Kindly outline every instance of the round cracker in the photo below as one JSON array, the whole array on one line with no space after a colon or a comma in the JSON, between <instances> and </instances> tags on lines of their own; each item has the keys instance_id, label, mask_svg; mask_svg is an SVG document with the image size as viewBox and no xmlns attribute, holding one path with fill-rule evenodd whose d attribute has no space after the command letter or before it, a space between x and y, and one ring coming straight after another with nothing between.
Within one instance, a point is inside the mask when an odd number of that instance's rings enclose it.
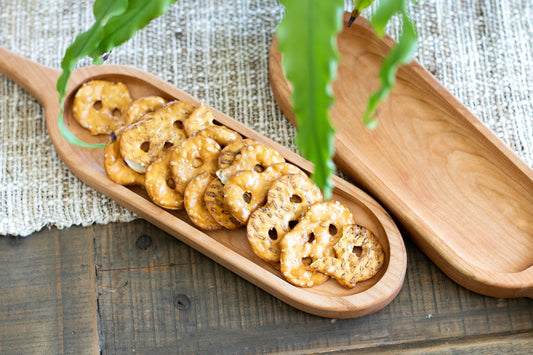
<instances>
[{"instance_id":1,"label":"round cracker","mask_svg":"<svg viewBox=\"0 0 533 355\"><path fill-rule=\"evenodd\" d=\"M120 145L120 152L122 156L131 168L139 172L144 172L149 164L163 154L166 149L177 146L186 139L186 135L183 129L183 122L190 114L194 107L191 103L180 101L173 101L163 106L154 112L145 114L142 120L135 123L126 128L122 134L122 139Z\"/></svg>"},{"instance_id":2,"label":"round cracker","mask_svg":"<svg viewBox=\"0 0 533 355\"><path fill-rule=\"evenodd\" d=\"M173 153L173 149L169 149L160 157L147 167L145 178L145 188L149 196L153 202L162 207L168 209L175 210L183 208L183 194L177 191L176 192L174 179L171 174L169 164Z\"/></svg>"},{"instance_id":3,"label":"round cracker","mask_svg":"<svg viewBox=\"0 0 533 355\"><path fill-rule=\"evenodd\" d=\"M204 194L211 181L215 179L214 175L208 172L204 172L194 177L186 186L184 194L184 205L188 215L192 222L199 227L206 230L215 230L223 228L210 214L204 202Z\"/></svg>"},{"instance_id":4,"label":"round cracker","mask_svg":"<svg viewBox=\"0 0 533 355\"><path fill-rule=\"evenodd\" d=\"M354 218L350 211L341 203L337 201L329 201L314 204L310 207L297 225L281 239L279 244L281 249L280 264L280 271L289 282L297 286L306 287L316 286L326 281L330 277L309 267L315 259L334 255L333 247L342 236L344 226L354 224Z\"/></svg>"},{"instance_id":5,"label":"round cracker","mask_svg":"<svg viewBox=\"0 0 533 355\"><path fill-rule=\"evenodd\" d=\"M239 228L243 226L226 208L224 203L224 199L223 186L221 182L218 178L214 178L208 186L205 192L204 196L204 200L206 207L208 211L216 222L226 228L234 230Z\"/></svg>"},{"instance_id":6,"label":"round cracker","mask_svg":"<svg viewBox=\"0 0 533 355\"><path fill-rule=\"evenodd\" d=\"M383 264L384 260L384 252L382 246L374 235L365 227L358 225L348 225L343 230L343 234L339 241L334 245L335 257L331 256L319 258L310 265L311 269L318 271L333 277L343 286L349 288L353 288L359 282L367 280L373 277L379 271Z\"/></svg>"},{"instance_id":7,"label":"round cracker","mask_svg":"<svg viewBox=\"0 0 533 355\"><path fill-rule=\"evenodd\" d=\"M127 86L120 82L113 82L102 80L92 80L82 85L77 91L74 98L73 107L73 114L76 120L93 135L105 134L109 134L119 129L125 125L123 118L123 113L127 110L131 103L130 95Z\"/></svg>"},{"instance_id":8,"label":"round cracker","mask_svg":"<svg viewBox=\"0 0 533 355\"><path fill-rule=\"evenodd\" d=\"M176 190L182 194L190 180L204 172L215 173L218 166L218 155L220 151L220 146L213 140L209 138L194 136L186 139L180 146L175 149L170 162L170 166L172 175L176 184Z\"/></svg>"},{"instance_id":9,"label":"round cracker","mask_svg":"<svg viewBox=\"0 0 533 355\"><path fill-rule=\"evenodd\" d=\"M104 166L107 176L113 181L122 185L144 185L144 181L145 177L144 174L139 173L130 168L122 158L120 154L120 143L121 135L117 136L115 141L107 145L104 149Z\"/></svg>"},{"instance_id":10,"label":"round cracker","mask_svg":"<svg viewBox=\"0 0 533 355\"><path fill-rule=\"evenodd\" d=\"M255 254L265 261L272 262L279 262L281 251L279 244L280 240L290 231L312 204L323 201L323 197L319 188L314 184L310 178L302 174L292 174L281 177L272 184L268 191L267 203L252 213L247 224L247 237L250 245Z\"/></svg>"}]
</instances>

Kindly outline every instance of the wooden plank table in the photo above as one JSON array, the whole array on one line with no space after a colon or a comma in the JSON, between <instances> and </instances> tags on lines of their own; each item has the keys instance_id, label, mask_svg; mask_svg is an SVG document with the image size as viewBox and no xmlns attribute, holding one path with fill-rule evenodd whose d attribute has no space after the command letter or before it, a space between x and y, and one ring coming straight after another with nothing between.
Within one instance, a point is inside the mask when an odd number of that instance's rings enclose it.
<instances>
[{"instance_id":1,"label":"wooden plank table","mask_svg":"<svg viewBox=\"0 0 533 355\"><path fill-rule=\"evenodd\" d=\"M321 318L298 311L266 293L143 220L128 223L75 227L64 230L46 229L27 238L0 236L0 354L94 354L100 352L104 354L241 353L352 353L356 350L362 353L463 353L525 354L533 353L533 299L499 299L479 295L458 286L437 269L412 243L407 240L408 268L404 286L395 300L382 310L362 318L339 320Z\"/></svg>"}]
</instances>

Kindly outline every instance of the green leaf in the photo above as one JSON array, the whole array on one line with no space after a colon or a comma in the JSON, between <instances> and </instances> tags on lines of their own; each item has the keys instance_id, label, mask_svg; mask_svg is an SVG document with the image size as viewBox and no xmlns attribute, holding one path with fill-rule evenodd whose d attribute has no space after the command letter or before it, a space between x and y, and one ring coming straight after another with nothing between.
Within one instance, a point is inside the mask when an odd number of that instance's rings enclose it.
<instances>
[{"instance_id":1,"label":"green leaf","mask_svg":"<svg viewBox=\"0 0 533 355\"><path fill-rule=\"evenodd\" d=\"M78 61L93 52L98 46L104 36L103 26L109 17L122 13L127 8L127 0L108 1L106 0L96 0L94 4L93 11L95 18L95 23L85 32L77 36L72 44L67 49L61 64L62 72L56 84L56 88L58 92L61 111L58 117L58 124L62 135L69 143L86 147L101 148L101 144L90 145L80 140L69 131L64 124L63 113L63 102L66 94L66 90L70 76Z\"/></svg>"},{"instance_id":2,"label":"green leaf","mask_svg":"<svg viewBox=\"0 0 533 355\"><path fill-rule=\"evenodd\" d=\"M165 13L169 6L178 0L152 0L148 1L144 0L130 0L127 10L109 19L103 29L103 38L95 49L89 55L95 60L104 53L109 51L113 48L117 47L133 37L138 30L143 28L153 19Z\"/></svg>"},{"instance_id":3,"label":"green leaf","mask_svg":"<svg viewBox=\"0 0 533 355\"><path fill-rule=\"evenodd\" d=\"M383 36L385 33L385 28L387 24L390 20L395 14L404 12L406 8L406 5L409 0L380 0L379 4L376 10L371 19L371 23L378 36Z\"/></svg>"},{"instance_id":4,"label":"green leaf","mask_svg":"<svg viewBox=\"0 0 533 355\"><path fill-rule=\"evenodd\" d=\"M336 46L336 37L342 27L342 17L344 4L342 0L327 1L321 0L280 0L285 7L285 15L277 30L280 51L282 55L282 65L288 81L292 84L293 90L292 99L293 112L297 120L298 131L295 140L297 146L303 156L314 164L312 179L322 190L326 199L330 198L333 185L331 177L335 169L332 159L334 152L334 130L330 122L328 111L333 102L331 83L335 76L339 58Z\"/></svg>"},{"instance_id":5,"label":"green leaf","mask_svg":"<svg viewBox=\"0 0 533 355\"><path fill-rule=\"evenodd\" d=\"M354 6L354 10L356 10L359 14L364 10L374 3L375 0L354 0L353 4Z\"/></svg>"},{"instance_id":6,"label":"green leaf","mask_svg":"<svg viewBox=\"0 0 533 355\"><path fill-rule=\"evenodd\" d=\"M107 0L95 0L93 7L93 13L95 18L97 22L101 20L104 24L109 17L116 16L124 12L128 7L128 0L115 0L111 1Z\"/></svg>"},{"instance_id":7,"label":"green leaf","mask_svg":"<svg viewBox=\"0 0 533 355\"><path fill-rule=\"evenodd\" d=\"M92 148L104 148L107 144L103 143L97 144L89 144L81 140L77 137L70 131L68 129L64 124L63 113L61 113L58 117L58 125L61 135L70 143L78 146Z\"/></svg>"},{"instance_id":8,"label":"green leaf","mask_svg":"<svg viewBox=\"0 0 533 355\"><path fill-rule=\"evenodd\" d=\"M95 49L102 36L101 25L97 22L87 31L77 36L75 40L67 49L61 64L62 73L56 84L56 88L59 94L59 101L62 108L63 105L63 101L66 94L66 90L69 78L78 60L87 55Z\"/></svg>"},{"instance_id":9,"label":"green leaf","mask_svg":"<svg viewBox=\"0 0 533 355\"><path fill-rule=\"evenodd\" d=\"M167 10L169 5L178 0L112 0L95 0L93 7L93 13L95 17L95 22L87 31L77 36L73 43L68 47L61 63L62 73L57 82L56 87L59 94L59 100L61 112L58 118L58 122L62 136L72 144L86 147L101 148L103 144L88 144L75 137L65 126L63 120L63 103L69 78L79 60L87 56L92 58L94 64L102 64L101 55L131 38L140 29L144 27L153 19L161 15Z\"/></svg>"},{"instance_id":10,"label":"green leaf","mask_svg":"<svg viewBox=\"0 0 533 355\"><path fill-rule=\"evenodd\" d=\"M399 66L410 63L417 50L418 37L415 25L412 21L407 12L407 4L408 0L382 0L379 6L371 20L371 24L378 34L383 34L387 23L395 13L399 13L402 17L402 31L399 40L386 57L383 62L379 74L380 84L380 88L369 97L366 110L363 117L363 122L370 128L374 128L377 124L375 113L380 103L387 98L395 83L395 77Z\"/></svg>"},{"instance_id":11,"label":"green leaf","mask_svg":"<svg viewBox=\"0 0 533 355\"><path fill-rule=\"evenodd\" d=\"M63 71L56 85L57 90L59 94L59 99L61 107L63 106L63 100L65 95L69 77L78 61L93 52L98 46L104 35L103 26L109 17L117 15L125 11L127 4L127 0L109 1L101 0L97 0L94 5L95 23L85 32L78 35L73 42L67 49L62 61L61 66Z\"/></svg>"}]
</instances>

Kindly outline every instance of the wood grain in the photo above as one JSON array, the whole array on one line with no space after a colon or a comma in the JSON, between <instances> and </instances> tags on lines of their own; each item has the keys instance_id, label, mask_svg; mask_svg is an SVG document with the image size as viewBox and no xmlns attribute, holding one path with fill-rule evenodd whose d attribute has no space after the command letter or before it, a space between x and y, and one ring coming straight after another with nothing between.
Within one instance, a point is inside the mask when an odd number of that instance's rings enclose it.
<instances>
[{"instance_id":1,"label":"wood grain","mask_svg":"<svg viewBox=\"0 0 533 355\"><path fill-rule=\"evenodd\" d=\"M333 279L319 286L303 288L293 286L284 279L277 264L269 264L259 259L252 251L247 241L245 229L208 232L197 229L183 211L174 212L163 209L152 203L143 188L129 188L116 184L107 178L103 165L103 150L83 148L69 144L60 134L58 124L59 106L54 86L59 74L57 70L44 67L0 48L0 71L9 76L33 94L45 106L47 127L57 152L68 168L85 183L224 266L292 306L310 313L326 317L339 318L357 317L378 311L392 301L401 288L406 268L406 257L402 237L391 217L375 200L358 188L339 178L334 179L333 199L342 202L356 217L356 222L369 228L385 248L385 264L376 276L366 281L358 283L352 290L341 286ZM93 137L77 123L72 114L72 104L75 92L82 84L93 79L120 81L127 85L132 99L153 95L161 96L170 100L179 99L198 105L198 100L152 75L134 68L114 65L80 68L73 72L67 91L64 116L65 124L73 133L86 142L105 141L106 137ZM222 113L210 108L218 122L238 132L243 136L273 147L283 155L286 160L309 172L312 168L311 164L287 149L260 135ZM39 78L39 83L34 85L28 77Z\"/></svg>"},{"instance_id":2,"label":"wood grain","mask_svg":"<svg viewBox=\"0 0 533 355\"><path fill-rule=\"evenodd\" d=\"M335 162L340 169L384 204L407 230L415 242L444 272L461 285L477 292L498 297L533 297L533 171L448 92L421 66L415 62L399 70L395 86L389 97L380 107L378 127L374 130L365 129L361 119L368 97L378 86L378 72L383 59L394 44L390 38L378 39L366 21L360 17L351 28L345 28L337 39L341 58L336 81L332 85L337 100L331 111L331 118L337 132ZM291 89L284 76L276 41L273 41L270 54L270 81L276 100L291 122L295 123L290 104Z\"/></svg>"},{"instance_id":3,"label":"wood grain","mask_svg":"<svg viewBox=\"0 0 533 355\"><path fill-rule=\"evenodd\" d=\"M478 353L481 348L489 353L512 348L516 354L529 347L533 333L533 299L499 299L479 295L458 286L442 273L411 242L407 243L409 266L404 285L398 296L384 309L361 318L332 320L314 316L294 309L220 266L142 220L127 225L121 224L97 228L95 243L96 262L99 268L97 283L103 347L112 353L149 353L158 352L235 354L240 353L277 353L298 354L328 352L352 353L357 350L378 353L400 353L415 349L419 352L448 351L446 347L464 353ZM138 239L148 237L150 241L147 249L140 249ZM175 303L180 297L189 301Z\"/></svg>"},{"instance_id":4,"label":"wood grain","mask_svg":"<svg viewBox=\"0 0 533 355\"><path fill-rule=\"evenodd\" d=\"M92 230L79 228L71 233L61 232L55 229L42 231L37 238L0 237L0 259L2 263L0 274L0 354L62 354L66 353L89 354L96 354L99 348L98 339L95 286L94 260L94 247Z\"/></svg>"},{"instance_id":5,"label":"wood grain","mask_svg":"<svg viewBox=\"0 0 533 355\"><path fill-rule=\"evenodd\" d=\"M2 265L0 276L0 353L5 354L133 354L189 354L193 353L242 354L274 353L295 354L324 353L347 354L360 353L401 354L405 353L526 354L531 352L533 335L533 300L525 298L500 299L480 295L459 286L442 273L412 242L406 241L408 265L405 282L397 297L380 311L360 318L335 320L314 316L293 308L145 221L139 220L133 222L70 228L66 230L44 230L26 238L0 237L0 258ZM58 269L62 277L58 287Z\"/></svg>"}]
</instances>

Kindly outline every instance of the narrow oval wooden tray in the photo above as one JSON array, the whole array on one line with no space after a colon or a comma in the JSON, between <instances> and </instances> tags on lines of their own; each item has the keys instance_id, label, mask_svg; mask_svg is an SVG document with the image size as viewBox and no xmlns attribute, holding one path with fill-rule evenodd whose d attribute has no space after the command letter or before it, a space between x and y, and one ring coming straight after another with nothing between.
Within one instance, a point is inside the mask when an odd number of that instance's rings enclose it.
<instances>
[{"instance_id":1,"label":"narrow oval wooden tray","mask_svg":"<svg viewBox=\"0 0 533 355\"><path fill-rule=\"evenodd\" d=\"M384 247L386 253L385 264L377 275L370 280L360 283L353 289L345 289L332 279L322 285L311 288L297 288L284 280L277 265L264 262L254 254L248 244L245 229L208 232L197 229L189 219L184 211L173 212L161 208L152 203L143 188L129 188L116 184L107 178L103 166L103 150L77 147L67 143L59 133L57 118L59 111L58 96L54 86L61 71L37 64L0 48L0 72L11 78L37 99L46 108L46 121L49 133L58 154L72 172L87 184L192 247L281 300L301 310L324 317L349 318L361 316L377 311L391 302L400 290L406 272L406 253L402 238L394 222L383 208L363 191L341 179L335 179L334 199L341 201L352 211L358 223L366 226L374 232ZM72 117L72 105L74 93L83 83L93 79L100 79L125 82L133 99L150 95L158 95L166 98L183 100L198 104L198 100L171 85L148 73L134 68L114 65L78 68L71 77L65 102L65 125L84 141L93 143L99 139L91 136ZM283 154L286 159L309 172L311 165L299 156L221 113L211 108L218 122L248 137L273 147Z\"/></svg>"},{"instance_id":2,"label":"narrow oval wooden tray","mask_svg":"<svg viewBox=\"0 0 533 355\"><path fill-rule=\"evenodd\" d=\"M377 76L381 62L394 44L391 38L378 39L365 19L359 18L349 29L345 26L338 38L338 45L341 55L337 78L332 86L337 100L330 114L337 132L335 162L341 170L380 201L406 229L409 235L429 258L451 278L464 287L483 294L500 297L533 297L533 171L447 91L422 66L415 62L399 69L396 85L387 101L380 107L378 127L373 131L362 126L361 119L369 94L378 88ZM280 63L281 57L274 39L270 53L270 80L275 99L291 122L295 123L290 104L291 89L284 76ZM349 15L345 13L345 24Z\"/></svg>"}]
</instances>

